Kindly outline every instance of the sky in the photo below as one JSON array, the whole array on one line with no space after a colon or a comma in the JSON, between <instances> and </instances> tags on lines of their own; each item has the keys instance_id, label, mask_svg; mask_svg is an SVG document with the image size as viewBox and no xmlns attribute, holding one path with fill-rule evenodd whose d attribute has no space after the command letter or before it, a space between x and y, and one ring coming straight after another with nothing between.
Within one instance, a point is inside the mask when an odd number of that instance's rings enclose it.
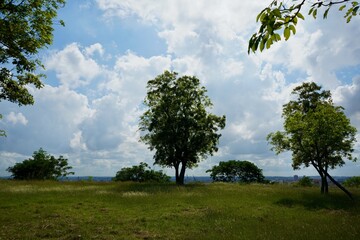
<instances>
[{"instance_id":1,"label":"sky","mask_svg":"<svg viewBox=\"0 0 360 240\"><path fill-rule=\"evenodd\" d=\"M68 0L66 6L58 11L58 18L65 21L65 28L58 24L54 26L54 43L41 51L38 56L45 66L44 88L38 90L30 85L29 90L34 95L35 105L22 106L2 101L0 107L3 118L0 122L0 129L7 131L7 137L0 138L0 176L8 176L7 168L32 156L33 152L41 147L53 156L63 155L77 176L113 176L122 168L146 162L156 170L163 169L153 163L153 154L144 143L138 142L141 133L138 129L139 118L145 109L142 103L146 95L146 83L168 69L183 75L193 75L199 78L214 106L209 111L218 115L226 115L226 127L221 133L218 152L199 163L198 167L186 172L186 176L207 176L206 171L219 162L233 159L251 161L261 168L265 176L318 175L312 167L294 171L291 166L291 153L275 154L265 139L269 133L283 129L282 106L290 100L292 89L305 81L313 81L332 93L335 105L342 105L353 126L360 130L360 47L358 37L360 33L360 17L355 17L348 25L336 7L330 11L327 20L320 18L315 20L308 16L297 24L297 33L288 40L274 44L269 50L248 55L247 50L248 40L258 27L255 20L257 15L271 1L195 0ZM346 166L329 171L331 175L340 176L360 175L360 161L356 163L346 160ZM360 143L356 142L354 156L360 158ZM167 175L174 175L174 169L164 168Z\"/></svg>"}]
</instances>

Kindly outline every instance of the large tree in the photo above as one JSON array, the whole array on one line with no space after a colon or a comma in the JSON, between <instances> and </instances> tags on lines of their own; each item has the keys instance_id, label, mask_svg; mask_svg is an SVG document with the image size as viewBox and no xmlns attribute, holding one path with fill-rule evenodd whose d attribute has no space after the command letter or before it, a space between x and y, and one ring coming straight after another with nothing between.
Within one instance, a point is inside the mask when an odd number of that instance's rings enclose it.
<instances>
[{"instance_id":1,"label":"large tree","mask_svg":"<svg viewBox=\"0 0 360 240\"><path fill-rule=\"evenodd\" d=\"M199 79L193 76L185 76L179 77L176 72L165 71L164 73L149 81L147 87L148 91L144 103L148 108L141 117L140 122L140 130L146 132L140 139L149 145L150 150L155 150L154 160L156 164L163 166L175 168L176 183L180 185L184 185L185 170L196 166L199 161L207 156L212 154L217 151L217 145L221 135L217 132L225 127L225 116L217 116L207 112L207 108L211 108L212 104L209 98L206 94L206 89L200 85Z\"/></svg>"},{"instance_id":2,"label":"large tree","mask_svg":"<svg viewBox=\"0 0 360 240\"><path fill-rule=\"evenodd\" d=\"M283 106L284 130L268 134L267 140L273 145L272 149L278 154L285 151L292 151L293 169L299 169L303 164L306 168L311 165L315 168L321 178L321 193L328 193L328 184L327 179L329 179L351 197L349 192L332 178L328 171L337 167L342 167L345 163L343 159L356 160L352 155L355 140L356 128L350 125L350 121L345 115L341 106L335 106L332 101L330 91L320 91L321 87L312 82L310 83L305 83L295 88L292 93L297 95L297 99L291 101Z\"/></svg>"},{"instance_id":3,"label":"large tree","mask_svg":"<svg viewBox=\"0 0 360 240\"><path fill-rule=\"evenodd\" d=\"M33 158L27 159L20 163L17 163L13 166L8 168L7 171L11 172L14 179L23 180L56 180L60 177L64 177L68 175L74 174L74 172L68 172L72 167L68 165L68 160L61 156L57 158L49 154L41 148L33 153Z\"/></svg>"},{"instance_id":4,"label":"large tree","mask_svg":"<svg viewBox=\"0 0 360 240\"><path fill-rule=\"evenodd\" d=\"M53 39L53 24L57 14L57 10L65 4L65 0L2 0L0 3L0 101L5 100L16 103L20 106L34 103L33 97L28 90L27 85L31 84L40 89L43 85L41 81L42 74L39 74L36 70L43 67L38 56L39 50L51 44ZM4 131L0 131L0 135L4 135ZM63 25L62 21L57 22Z\"/></svg>"},{"instance_id":5,"label":"large tree","mask_svg":"<svg viewBox=\"0 0 360 240\"><path fill-rule=\"evenodd\" d=\"M359 1L341 0L307 1L301 0L285 1L281 0L273 0L270 5L261 11L255 20L260 23L260 27L257 33L253 34L249 41L248 52L254 52L259 49L261 52L265 48L269 48L273 43L281 40L281 35L283 35L285 40L288 40L292 34L296 34L296 26L299 19L305 20L304 9L309 9L308 14L315 18L318 16L318 12L323 11L322 17L327 18L329 10L335 8L345 12L344 17L348 23L351 21L352 17L359 14Z\"/></svg>"}]
</instances>

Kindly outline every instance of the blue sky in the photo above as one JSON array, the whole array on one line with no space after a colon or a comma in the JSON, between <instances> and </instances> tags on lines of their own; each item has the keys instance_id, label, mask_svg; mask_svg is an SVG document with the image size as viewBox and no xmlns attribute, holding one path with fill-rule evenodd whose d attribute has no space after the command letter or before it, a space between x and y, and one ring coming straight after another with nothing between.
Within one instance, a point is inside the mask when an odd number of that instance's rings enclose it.
<instances>
[{"instance_id":1,"label":"blue sky","mask_svg":"<svg viewBox=\"0 0 360 240\"><path fill-rule=\"evenodd\" d=\"M0 129L6 129L8 137L0 139L0 176L8 175L6 168L31 156L33 152L41 147L55 156L62 155L67 157L77 176L114 176L119 169L137 164L142 161L152 164L152 154L143 143L139 143L138 119L144 110L141 105L146 93L146 83L164 71L171 69L181 74L196 75L207 89L214 106L211 110L215 114L227 116L226 128L222 132L218 153L202 161L197 168L187 171L187 175L206 175L205 171L220 161L235 159L252 161L260 167L266 176L318 175L311 167L295 171L291 168L291 153L286 153L276 156L271 150L265 139L268 133L282 129L281 108L290 98L291 89L305 81L314 81L332 92L335 103L343 106L353 126L360 130L360 49L357 36L360 36L360 19L355 17L348 25L336 9L331 11L327 20L308 18L298 24L297 34L288 41L278 43L262 53L247 55L247 40L257 28L255 21L257 13L267 6L266 1L201 0L197 1L183 0L174 1L166 0L149 1L143 0L92 0L70 1L59 12L59 18L65 21L66 26L55 25L54 44L39 54L46 68L45 87L40 90L30 89L35 98L35 105L22 107L6 102L0 102L3 118L0 122ZM360 164L347 161L345 166L332 171L333 175L351 176L360 174ZM355 143L355 156L359 157L359 143ZM173 169L164 169L169 175L173 175Z\"/></svg>"}]
</instances>

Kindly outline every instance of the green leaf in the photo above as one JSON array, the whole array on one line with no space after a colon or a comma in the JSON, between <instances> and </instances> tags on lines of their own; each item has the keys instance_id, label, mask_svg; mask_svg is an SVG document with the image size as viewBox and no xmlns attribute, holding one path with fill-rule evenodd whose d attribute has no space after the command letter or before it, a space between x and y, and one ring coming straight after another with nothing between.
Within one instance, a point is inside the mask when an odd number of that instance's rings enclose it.
<instances>
[{"instance_id":1,"label":"green leaf","mask_svg":"<svg viewBox=\"0 0 360 240\"><path fill-rule=\"evenodd\" d=\"M273 10L273 13L276 17L281 18L281 13L279 9L277 8Z\"/></svg>"},{"instance_id":2,"label":"green leaf","mask_svg":"<svg viewBox=\"0 0 360 240\"><path fill-rule=\"evenodd\" d=\"M262 52L265 46L266 41L265 37L261 42L260 45L260 51Z\"/></svg>"},{"instance_id":3,"label":"green leaf","mask_svg":"<svg viewBox=\"0 0 360 240\"><path fill-rule=\"evenodd\" d=\"M339 9L339 11L342 11L346 6L347 5L342 5Z\"/></svg>"},{"instance_id":4,"label":"green leaf","mask_svg":"<svg viewBox=\"0 0 360 240\"><path fill-rule=\"evenodd\" d=\"M351 21L352 15L351 15L348 17L347 18L346 22L349 23Z\"/></svg>"},{"instance_id":5,"label":"green leaf","mask_svg":"<svg viewBox=\"0 0 360 240\"><path fill-rule=\"evenodd\" d=\"M280 41L281 40L281 36L280 35L276 33L275 35L274 33L274 35L276 39L276 41Z\"/></svg>"},{"instance_id":6,"label":"green leaf","mask_svg":"<svg viewBox=\"0 0 360 240\"><path fill-rule=\"evenodd\" d=\"M298 18L295 16L292 21L293 21L294 25L296 25L298 21Z\"/></svg>"},{"instance_id":7,"label":"green leaf","mask_svg":"<svg viewBox=\"0 0 360 240\"><path fill-rule=\"evenodd\" d=\"M305 20L304 16L299 12L297 13L297 17L303 20Z\"/></svg>"},{"instance_id":8,"label":"green leaf","mask_svg":"<svg viewBox=\"0 0 360 240\"><path fill-rule=\"evenodd\" d=\"M312 17L313 15L314 19L316 19L317 13L317 9L314 9L313 13L312 11Z\"/></svg>"},{"instance_id":9,"label":"green leaf","mask_svg":"<svg viewBox=\"0 0 360 240\"><path fill-rule=\"evenodd\" d=\"M272 42L271 38L269 38L266 43L266 48L269 49L272 44Z\"/></svg>"},{"instance_id":10,"label":"green leaf","mask_svg":"<svg viewBox=\"0 0 360 240\"><path fill-rule=\"evenodd\" d=\"M357 15L356 14L359 9L359 6L356 6L353 10L353 15Z\"/></svg>"},{"instance_id":11,"label":"green leaf","mask_svg":"<svg viewBox=\"0 0 360 240\"><path fill-rule=\"evenodd\" d=\"M329 11L330 9L329 7L324 13L323 18L326 19Z\"/></svg>"},{"instance_id":12,"label":"green leaf","mask_svg":"<svg viewBox=\"0 0 360 240\"><path fill-rule=\"evenodd\" d=\"M315 8L310 8L309 13L308 11L308 15L311 15L314 9Z\"/></svg>"},{"instance_id":13,"label":"green leaf","mask_svg":"<svg viewBox=\"0 0 360 240\"><path fill-rule=\"evenodd\" d=\"M283 32L285 40L288 40L290 36L290 31L289 27L286 27L284 30L284 34Z\"/></svg>"},{"instance_id":14,"label":"green leaf","mask_svg":"<svg viewBox=\"0 0 360 240\"><path fill-rule=\"evenodd\" d=\"M294 25L290 25L289 28L293 33L294 36L296 33L296 29Z\"/></svg>"}]
</instances>

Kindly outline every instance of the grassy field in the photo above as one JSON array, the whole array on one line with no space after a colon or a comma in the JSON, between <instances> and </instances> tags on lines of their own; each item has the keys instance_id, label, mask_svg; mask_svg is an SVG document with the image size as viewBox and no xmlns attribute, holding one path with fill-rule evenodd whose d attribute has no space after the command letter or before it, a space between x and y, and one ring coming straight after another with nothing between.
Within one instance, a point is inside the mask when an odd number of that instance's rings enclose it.
<instances>
[{"instance_id":1,"label":"grassy field","mask_svg":"<svg viewBox=\"0 0 360 240\"><path fill-rule=\"evenodd\" d=\"M0 239L6 240L13 239L278 239L327 239L360 239L360 189L351 189L355 196L355 201L351 201L339 190L331 188L329 197L320 195L318 188L302 188L285 185L250 185L228 184L193 184L182 187L171 185L123 183L75 182L25 182L0 180Z\"/></svg>"}]
</instances>

